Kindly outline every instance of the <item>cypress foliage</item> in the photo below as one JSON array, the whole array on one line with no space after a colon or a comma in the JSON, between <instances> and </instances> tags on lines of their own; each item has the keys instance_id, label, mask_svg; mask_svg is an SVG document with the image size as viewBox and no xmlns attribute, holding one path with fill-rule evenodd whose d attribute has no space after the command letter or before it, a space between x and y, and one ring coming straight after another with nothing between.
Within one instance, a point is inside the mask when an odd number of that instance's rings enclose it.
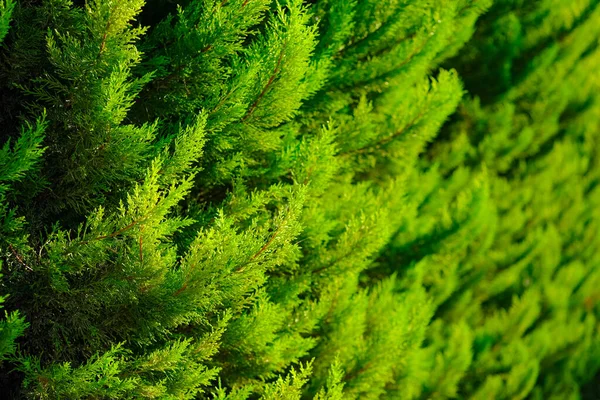
<instances>
[{"instance_id":1,"label":"cypress foliage","mask_svg":"<svg viewBox=\"0 0 600 400\"><path fill-rule=\"evenodd\" d=\"M463 389L477 398L511 398L560 399L579 397L579 385L593 377L598 368L599 353L598 320L597 216L598 146L598 83L594 73L599 67L600 4L592 1L542 3L525 7L509 1L498 1L484 17L472 43L458 59L450 61L465 78L466 88L477 97L466 100L456 121L447 127L449 139L434 145L430 156L446 168L443 174L451 174L454 168L476 170L478 165L486 167L491 196L497 211L495 237L482 257L469 257L472 267L459 296L443 308L442 321L466 321L473 331L472 365Z\"/></svg>"},{"instance_id":2,"label":"cypress foliage","mask_svg":"<svg viewBox=\"0 0 600 400\"><path fill-rule=\"evenodd\" d=\"M56 0L24 1L0 0L0 123L0 257L2 264L0 300L6 312L0 323L0 390L9 398L76 399L423 399L430 398L559 399L579 397L579 388L600 369L600 339L598 335L600 198L597 132L599 127L600 5L597 1L431 0L281 0Z\"/></svg>"}]
</instances>

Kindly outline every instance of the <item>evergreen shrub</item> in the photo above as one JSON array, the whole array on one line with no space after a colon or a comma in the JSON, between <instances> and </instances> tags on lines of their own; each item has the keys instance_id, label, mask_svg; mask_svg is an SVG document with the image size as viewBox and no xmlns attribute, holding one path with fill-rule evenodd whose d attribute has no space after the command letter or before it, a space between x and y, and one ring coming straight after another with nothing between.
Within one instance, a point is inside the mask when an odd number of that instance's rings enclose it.
<instances>
[{"instance_id":1,"label":"evergreen shrub","mask_svg":"<svg viewBox=\"0 0 600 400\"><path fill-rule=\"evenodd\" d=\"M600 368L600 2L596 0L0 0L0 307L0 399L316 399L575 399Z\"/></svg>"}]
</instances>

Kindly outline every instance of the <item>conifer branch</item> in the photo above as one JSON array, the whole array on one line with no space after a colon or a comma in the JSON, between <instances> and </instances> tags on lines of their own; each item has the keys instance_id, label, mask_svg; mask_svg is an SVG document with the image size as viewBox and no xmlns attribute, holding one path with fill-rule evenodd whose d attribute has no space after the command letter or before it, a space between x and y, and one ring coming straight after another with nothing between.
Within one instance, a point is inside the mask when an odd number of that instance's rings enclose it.
<instances>
[{"instance_id":1,"label":"conifer branch","mask_svg":"<svg viewBox=\"0 0 600 400\"><path fill-rule=\"evenodd\" d=\"M251 257L250 260L253 260L260 256L271 244L274 241L278 234L283 223L278 226L278 227L268 241L262 246L260 250Z\"/></svg>"},{"instance_id":2,"label":"conifer branch","mask_svg":"<svg viewBox=\"0 0 600 400\"><path fill-rule=\"evenodd\" d=\"M115 3L115 5L110 9L109 14L104 31L101 41L99 52L97 58L100 58L105 48L109 30L111 25L111 18L118 4L119 3Z\"/></svg>"},{"instance_id":3,"label":"conifer branch","mask_svg":"<svg viewBox=\"0 0 600 400\"><path fill-rule=\"evenodd\" d=\"M360 375L370 369L373 363L372 361L369 361L360 368L351 372L352 373L348 374L344 377L344 381L348 382L353 380Z\"/></svg>"},{"instance_id":4,"label":"conifer branch","mask_svg":"<svg viewBox=\"0 0 600 400\"><path fill-rule=\"evenodd\" d=\"M153 81L152 85L161 89L165 89L169 87L168 84L180 75L180 73L188 66L185 64L179 64L172 72L165 76L154 81ZM213 46L209 44L203 47L200 51L200 53L205 53L213 49ZM174 39L166 43L164 46L170 45L177 40Z\"/></svg>"},{"instance_id":5,"label":"conifer branch","mask_svg":"<svg viewBox=\"0 0 600 400\"><path fill-rule=\"evenodd\" d=\"M325 265L320 267L317 269L312 271L313 274L319 274L334 266L334 265L347 258L354 254L354 248L351 248L350 250L340 257L337 258L331 261Z\"/></svg>"},{"instance_id":6,"label":"conifer branch","mask_svg":"<svg viewBox=\"0 0 600 400\"><path fill-rule=\"evenodd\" d=\"M390 136L387 136L375 142L368 144L362 148L356 149L342 153L340 154L346 155L350 155L361 154L366 152L374 148L378 149L382 146L386 145L407 132L411 130L424 115L426 111L422 111L406 125L394 133Z\"/></svg>"},{"instance_id":7,"label":"conifer branch","mask_svg":"<svg viewBox=\"0 0 600 400\"><path fill-rule=\"evenodd\" d=\"M127 231L133 228L143 221L147 218L144 218L139 220L134 221L126 226L112 233L107 235L103 235L86 241L81 242L81 244L86 244L90 242L95 241L114 238Z\"/></svg>"},{"instance_id":8,"label":"conifer branch","mask_svg":"<svg viewBox=\"0 0 600 400\"><path fill-rule=\"evenodd\" d=\"M354 80L351 84L347 86L342 84L341 86L343 90L349 90L353 88L367 87L374 82L380 81L394 76L398 74L401 69L407 65L412 61L416 54L420 52L426 47L427 41L425 41L422 45L414 49L408 57L399 64L394 66L392 70L382 74L378 75L366 80Z\"/></svg>"},{"instance_id":9,"label":"conifer branch","mask_svg":"<svg viewBox=\"0 0 600 400\"><path fill-rule=\"evenodd\" d=\"M290 216L288 212L284 218L284 219L278 226L269 239L255 254L250 257L248 261L239 267L235 269L235 272L239 273L243 272L246 266L252 262L257 258L270 247L273 242L277 237L281 229L285 224Z\"/></svg>"},{"instance_id":10,"label":"conifer branch","mask_svg":"<svg viewBox=\"0 0 600 400\"><path fill-rule=\"evenodd\" d=\"M135 220L126 226L110 234L100 236L80 242L82 244L87 244L93 241L96 241L114 238L126 232L140 224L146 221L155 209L156 209L157 205L155 205L145 216L139 219Z\"/></svg>"},{"instance_id":11,"label":"conifer branch","mask_svg":"<svg viewBox=\"0 0 600 400\"><path fill-rule=\"evenodd\" d=\"M250 107L248 111L241 121L243 123L252 115L259 104L268 91L270 87L273 83L277 76L280 71L281 66L283 59L284 53L288 42L286 41L283 46L277 59L276 66L267 83L259 95Z\"/></svg>"},{"instance_id":12,"label":"conifer branch","mask_svg":"<svg viewBox=\"0 0 600 400\"><path fill-rule=\"evenodd\" d=\"M188 284L186 281L182 286L182 287L178 289L178 290L173 293L173 296L176 297L178 296L186 290L188 286Z\"/></svg>"},{"instance_id":13,"label":"conifer branch","mask_svg":"<svg viewBox=\"0 0 600 400\"><path fill-rule=\"evenodd\" d=\"M106 31L105 31L102 37L102 38L98 55L97 59L98 58L100 58L104 50L106 43L107 36L108 32ZM108 30L110 26L110 19L107 23L106 30Z\"/></svg>"},{"instance_id":14,"label":"conifer branch","mask_svg":"<svg viewBox=\"0 0 600 400\"><path fill-rule=\"evenodd\" d=\"M237 86L232 89L233 90L228 91L228 93L220 99L218 104L211 110L210 114L213 115L222 107L231 96L238 88L238 86Z\"/></svg>"},{"instance_id":15,"label":"conifer branch","mask_svg":"<svg viewBox=\"0 0 600 400\"><path fill-rule=\"evenodd\" d=\"M401 37L397 39L392 43L375 53L368 53L363 57L358 59L363 59L367 57L373 58L394 47L406 41L415 38L417 35L415 31L411 33ZM342 50L342 55L347 53L350 50L357 47L366 41L372 38L378 31L374 31L374 32L355 42L354 42ZM378 29L382 29L383 25Z\"/></svg>"}]
</instances>

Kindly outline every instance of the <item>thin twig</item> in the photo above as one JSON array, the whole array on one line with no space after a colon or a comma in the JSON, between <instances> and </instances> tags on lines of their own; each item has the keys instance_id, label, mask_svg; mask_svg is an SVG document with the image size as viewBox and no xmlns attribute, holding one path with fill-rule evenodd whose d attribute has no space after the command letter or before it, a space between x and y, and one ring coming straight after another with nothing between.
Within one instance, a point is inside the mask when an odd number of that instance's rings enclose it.
<instances>
[{"instance_id":1,"label":"thin twig","mask_svg":"<svg viewBox=\"0 0 600 400\"><path fill-rule=\"evenodd\" d=\"M253 260L262 254L271 244L274 241L278 234L283 224L280 224L271 237L261 248L261 249L250 258L250 260Z\"/></svg>"},{"instance_id":2,"label":"thin twig","mask_svg":"<svg viewBox=\"0 0 600 400\"><path fill-rule=\"evenodd\" d=\"M27 270L32 271L34 270L26 264L22 258L14 248L11 243L10 245L9 243L9 247L11 251L15 257L19 262L21 264L22 264Z\"/></svg>"},{"instance_id":3,"label":"thin twig","mask_svg":"<svg viewBox=\"0 0 600 400\"><path fill-rule=\"evenodd\" d=\"M174 292L173 296L177 296L181 294L182 292L186 290L188 286L187 281L182 287L175 292Z\"/></svg>"}]
</instances>

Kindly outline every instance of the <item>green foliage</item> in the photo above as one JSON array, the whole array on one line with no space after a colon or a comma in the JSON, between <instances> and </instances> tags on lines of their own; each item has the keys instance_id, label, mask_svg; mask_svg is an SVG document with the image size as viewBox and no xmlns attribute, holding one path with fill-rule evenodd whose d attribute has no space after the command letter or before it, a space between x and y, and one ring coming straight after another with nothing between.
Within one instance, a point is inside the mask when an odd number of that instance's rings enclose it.
<instances>
[{"instance_id":1,"label":"green foliage","mask_svg":"<svg viewBox=\"0 0 600 400\"><path fill-rule=\"evenodd\" d=\"M5 312L5 318L0 321L0 361L4 361L7 357L15 352L16 348L16 339L23 334L28 325L23 317L16 311L14 311L9 314ZM3 304L7 296L0 297L0 305Z\"/></svg>"},{"instance_id":2,"label":"green foliage","mask_svg":"<svg viewBox=\"0 0 600 400\"><path fill-rule=\"evenodd\" d=\"M28 238L24 229L25 225L25 219L17 215L17 210L11 206L9 198L13 184L25 179L35 168L44 151L42 144L46 124L43 116L33 124L26 124L16 142L12 146L9 139L0 149L0 241L3 251L10 251L20 264L21 268L31 269L18 254L21 250L31 250L27 243ZM18 310L13 310L9 312L5 311L4 319L0 320L0 363L16 351L16 339L22 335L29 324L25 320ZM8 296L4 291L0 296L0 310ZM12 6L9 2L8 6Z\"/></svg>"},{"instance_id":3,"label":"green foliage","mask_svg":"<svg viewBox=\"0 0 600 400\"><path fill-rule=\"evenodd\" d=\"M473 328L473 362L461 389L477 398L570 398L578 396L578 384L592 377L598 367L596 362L597 324L597 291L586 284L597 279L595 248L597 237L595 188L598 174L596 140L598 126L597 101L597 81L587 79L598 66L598 46L590 36L597 36L600 9L595 2L559 2L520 7L509 1L497 1L486 16L466 52L450 62L465 78L469 92L480 97L466 100L458 118L446 128L446 139L432 146L431 160L448 160L443 174L451 174L454 168L474 168L481 163L487 167L491 201L495 202L498 219L493 238L484 257L476 259L478 273L462 281L463 300L454 299L459 305L442 306L441 318L448 322L464 320Z\"/></svg>"},{"instance_id":4,"label":"green foliage","mask_svg":"<svg viewBox=\"0 0 600 400\"><path fill-rule=\"evenodd\" d=\"M14 9L16 3L12 0L3 0L0 3L0 44L8 32L12 13Z\"/></svg>"},{"instance_id":5,"label":"green foliage","mask_svg":"<svg viewBox=\"0 0 600 400\"><path fill-rule=\"evenodd\" d=\"M255 0L51 0L19 2L0 0L0 144L0 257L3 267L0 302L7 312L0 322L0 379L9 398L290 400L395 399L578 399L580 387L600 369L599 304L600 197L599 130L600 5L596 1L384 0Z\"/></svg>"}]
</instances>

